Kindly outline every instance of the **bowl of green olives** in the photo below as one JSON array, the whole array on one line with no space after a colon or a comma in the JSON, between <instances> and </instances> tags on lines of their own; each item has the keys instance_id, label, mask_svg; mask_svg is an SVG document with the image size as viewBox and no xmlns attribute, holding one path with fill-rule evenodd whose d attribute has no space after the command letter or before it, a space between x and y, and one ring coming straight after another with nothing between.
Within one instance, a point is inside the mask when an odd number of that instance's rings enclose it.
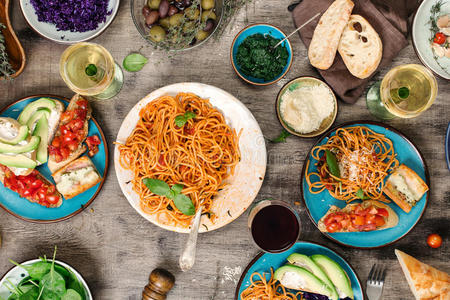
<instances>
[{"instance_id":1,"label":"bowl of green olives","mask_svg":"<svg viewBox=\"0 0 450 300\"><path fill-rule=\"evenodd\" d=\"M141 36L151 44L157 48L168 50L185 50L194 48L204 43L210 37L214 34L222 18L223 0L131 0L131 12L134 23Z\"/></svg>"}]
</instances>

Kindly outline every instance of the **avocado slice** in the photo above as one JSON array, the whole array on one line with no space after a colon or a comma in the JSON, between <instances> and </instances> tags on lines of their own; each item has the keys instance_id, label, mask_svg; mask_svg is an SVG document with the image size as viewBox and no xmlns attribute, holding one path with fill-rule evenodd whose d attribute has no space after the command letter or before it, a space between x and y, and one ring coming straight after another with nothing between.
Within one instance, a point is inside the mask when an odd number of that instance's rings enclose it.
<instances>
[{"instance_id":1,"label":"avocado slice","mask_svg":"<svg viewBox=\"0 0 450 300\"><path fill-rule=\"evenodd\" d=\"M0 118L0 131L4 131L4 133L0 135L0 142L12 145L14 145L24 140L28 137L28 133L29 131L27 126L26 125L22 125L22 126L14 119L5 117L1 117L3 118ZM17 136L16 134L14 138L9 138L11 134L15 133L17 130ZM10 134L6 134L7 131Z\"/></svg>"},{"instance_id":2,"label":"avocado slice","mask_svg":"<svg viewBox=\"0 0 450 300\"><path fill-rule=\"evenodd\" d=\"M28 126L30 130L33 130L33 125L40 119L44 116L46 116L47 120L48 120L49 117L51 112L50 109L46 108L40 108L34 113L33 114L27 122L27 126Z\"/></svg>"},{"instance_id":3,"label":"avocado slice","mask_svg":"<svg viewBox=\"0 0 450 300\"><path fill-rule=\"evenodd\" d=\"M318 294L324 295L330 298L332 294L332 291L329 286L313 274L304 268L288 264L281 267L276 270L274 274L274 278L280 282L284 286L289 289L300 290Z\"/></svg>"},{"instance_id":4,"label":"avocado slice","mask_svg":"<svg viewBox=\"0 0 450 300\"><path fill-rule=\"evenodd\" d=\"M36 149L39 145L40 141L40 137L34 136L33 136L27 144L19 145L21 144L11 145L3 143L0 143L0 153L21 153L30 152Z\"/></svg>"},{"instance_id":5,"label":"avocado slice","mask_svg":"<svg viewBox=\"0 0 450 300\"><path fill-rule=\"evenodd\" d=\"M42 115L42 116L37 122L35 128L33 132L33 136L37 136L40 137L40 142L38 147L36 151L36 157L38 161L42 164L47 162L48 158L47 152L48 144L48 133L49 135L48 121L46 115Z\"/></svg>"},{"instance_id":6,"label":"avocado slice","mask_svg":"<svg viewBox=\"0 0 450 300\"><path fill-rule=\"evenodd\" d=\"M327 256L318 254L316 255L312 255L311 258L326 274L333 283L338 293L340 298L343 299L347 297L354 299L353 291L351 285L350 281L347 275L340 265Z\"/></svg>"},{"instance_id":7,"label":"avocado slice","mask_svg":"<svg viewBox=\"0 0 450 300\"><path fill-rule=\"evenodd\" d=\"M11 167L24 168L35 168L37 165L36 161L21 154L14 155L2 154L0 152L0 164Z\"/></svg>"},{"instance_id":8,"label":"avocado slice","mask_svg":"<svg viewBox=\"0 0 450 300\"><path fill-rule=\"evenodd\" d=\"M311 258L306 255L297 253L292 253L287 259L289 263L298 266L302 267L306 269L312 273L329 286L332 292L330 299L334 300L338 300L339 296L334 285L328 277L322 270Z\"/></svg>"},{"instance_id":9,"label":"avocado slice","mask_svg":"<svg viewBox=\"0 0 450 300\"><path fill-rule=\"evenodd\" d=\"M32 102L25 107L21 113L18 118L18 122L23 125L27 124L30 119L32 116L38 109L45 108L49 109L50 111L56 107L56 103L52 99L46 98L41 98L37 100Z\"/></svg>"}]
</instances>

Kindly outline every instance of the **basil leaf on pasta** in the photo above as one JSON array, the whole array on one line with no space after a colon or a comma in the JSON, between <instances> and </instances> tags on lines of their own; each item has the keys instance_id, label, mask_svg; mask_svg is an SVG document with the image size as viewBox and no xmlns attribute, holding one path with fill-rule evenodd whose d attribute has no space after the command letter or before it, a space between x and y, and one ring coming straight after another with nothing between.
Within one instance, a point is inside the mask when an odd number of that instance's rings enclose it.
<instances>
[{"instance_id":1,"label":"basil leaf on pasta","mask_svg":"<svg viewBox=\"0 0 450 300\"><path fill-rule=\"evenodd\" d=\"M166 196L170 189L169 185L165 182L161 180L157 179L148 178L144 178L143 181L144 184L149 188L151 192L157 195L164 196Z\"/></svg>"},{"instance_id":2,"label":"basil leaf on pasta","mask_svg":"<svg viewBox=\"0 0 450 300\"><path fill-rule=\"evenodd\" d=\"M195 207L191 199L187 196L183 194L177 194L173 200L176 207L178 209L184 214L187 215L194 215L195 213Z\"/></svg>"}]
</instances>

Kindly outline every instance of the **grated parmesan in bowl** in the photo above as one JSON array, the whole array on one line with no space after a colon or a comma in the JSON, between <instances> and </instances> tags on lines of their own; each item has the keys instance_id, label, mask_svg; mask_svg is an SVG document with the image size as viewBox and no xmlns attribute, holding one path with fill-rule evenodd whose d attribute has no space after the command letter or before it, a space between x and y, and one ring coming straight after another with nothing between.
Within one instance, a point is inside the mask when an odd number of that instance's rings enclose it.
<instances>
[{"instance_id":1,"label":"grated parmesan in bowl","mask_svg":"<svg viewBox=\"0 0 450 300\"><path fill-rule=\"evenodd\" d=\"M333 122L336 115L336 100L332 91L325 83L317 79L309 77L302 77L293 80L283 88L278 99L278 111L281 123L289 132L293 131L299 135L314 133L321 129L319 133L310 136L318 135L330 127ZM324 122L324 120L329 120L329 122Z\"/></svg>"}]
</instances>

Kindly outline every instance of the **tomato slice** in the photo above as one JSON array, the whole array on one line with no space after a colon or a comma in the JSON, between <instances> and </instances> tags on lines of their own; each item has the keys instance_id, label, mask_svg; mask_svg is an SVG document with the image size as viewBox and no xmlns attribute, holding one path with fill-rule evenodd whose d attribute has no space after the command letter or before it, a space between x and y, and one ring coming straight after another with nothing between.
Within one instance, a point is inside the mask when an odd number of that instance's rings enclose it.
<instances>
[{"instance_id":1,"label":"tomato slice","mask_svg":"<svg viewBox=\"0 0 450 300\"><path fill-rule=\"evenodd\" d=\"M389 218L389 214L387 209L383 208L378 208L377 211L377 215L379 215L387 218L388 216Z\"/></svg>"},{"instance_id":2,"label":"tomato slice","mask_svg":"<svg viewBox=\"0 0 450 300\"><path fill-rule=\"evenodd\" d=\"M59 196L54 194L52 195L47 195L46 199L48 203L52 204L56 204L58 203L60 198L59 197Z\"/></svg>"},{"instance_id":3,"label":"tomato slice","mask_svg":"<svg viewBox=\"0 0 450 300\"><path fill-rule=\"evenodd\" d=\"M330 223L327 227L326 225L327 230L329 233L333 233L341 229L341 225L340 224L336 222L334 222Z\"/></svg>"},{"instance_id":4,"label":"tomato slice","mask_svg":"<svg viewBox=\"0 0 450 300\"><path fill-rule=\"evenodd\" d=\"M81 99L76 102L76 103L80 109L86 110L88 108L88 104L87 100L83 99Z\"/></svg>"},{"instance_id":5,"label":"tomato slice","mask_svg":"<svg viewBox=\"0 0 450 300\"><path fill-rule=\"evenodd\" d=\"M351 218L352 218L352 222L353 224L358 226L366 224L365 223L365 218L363 216L357 215L352 215Z\"/></svg>"},{"instance_id":6,"label":"tomato slice","mask_svg":"<svg viewBox=\"0 0 450 300\"><path fill-rule=\"evenodd\" d=\"M376 227L380 227L384 225L385 225L386 221L385 220L382 216L376 215L375 217L375 221Z\"/></svg>"},{"instance_id":7,"label":"tomato slice","mask_svg":"<svg viewBox=\"0 0 450 300\"><path fill-rule=\"evenodd\" d=\"M43 185L43 181L39 179L37 179L33 181L30 185L32 189L36 189L41 187Z\"/></svg>"}]
</instances>

